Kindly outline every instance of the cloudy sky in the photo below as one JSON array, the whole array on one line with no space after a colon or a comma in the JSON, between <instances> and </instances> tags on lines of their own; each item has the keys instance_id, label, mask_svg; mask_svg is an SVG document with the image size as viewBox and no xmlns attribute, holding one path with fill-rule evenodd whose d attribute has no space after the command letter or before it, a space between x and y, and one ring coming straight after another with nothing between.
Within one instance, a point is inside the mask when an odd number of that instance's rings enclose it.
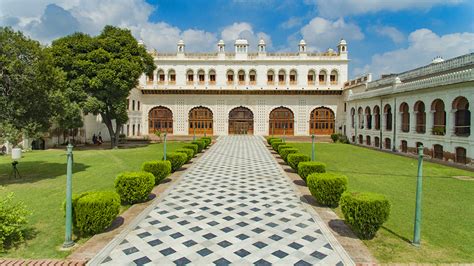
<instances>
[{"instance_id":1,"label":"cloudy sky","mask_svg":"<svg viewBox=\"0 0 474 266\"><path fill-rule=\"evenodd\" d=\"M347 40L351 62L349 66L351 78L370 71L377 77L383 73L395 73L427 64L436 56L450 58L474 51L474 0L300 0L153 0L0 0L0 26L10 26L23 32L47 45L56 38L79 31L95 35L107 24L129 28L137 39L142 39L148 47L156 49L161 52L173 52L176 48L176 42L180 39L185 40L187 51L211 52L217 49L216 44L219 39L223 39L230 48L236 38L247 38L254 50L258 41L261 37L267 41L267 51L277 52L296 51L299 40L303 38L311 51L324 51L330 48L335 49L341 37Z\"/></svg>"}]
</instances>

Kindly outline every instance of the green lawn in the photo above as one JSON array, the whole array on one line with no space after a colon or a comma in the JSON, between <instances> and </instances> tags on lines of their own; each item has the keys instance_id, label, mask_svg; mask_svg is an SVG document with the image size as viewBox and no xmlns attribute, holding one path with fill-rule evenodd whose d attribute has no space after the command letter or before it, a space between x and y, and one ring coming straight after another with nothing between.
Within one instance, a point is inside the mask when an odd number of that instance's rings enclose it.
<instances>
[{"instance_id":1,"label":"green lawn","mask_svg":"<svg viewBox=\"0 0 474 266\"><path fill-rule=\"evenodd\" d=\"M63 215L62 204L65 198L66 173L66 161L65 150L49 150L24 153L24 157L20 162L18 168L23 178L14 180L8 179L11 167L11 159L6 156L0 156L0 187L0 196L14 191L16 199L24 202L33 213L29 220L30 224L36 232L36 236L23 245L4 254L0 254L0 257L27 258L62 258L67 256L70 252L63 252L58 249L64 241L65 220ZM73 193L78 193L86 191L107 189L113 190L115 177L121 172L139 170L143 161L161 159L163 154L163 144L154 144L146 147L112 150L91 150L74 152L73 187ZM184 144L176 142L168 142L167 146L168 152L180 147ZM88 239L80 239L80 243Z\"/></svg>"},{"instance_id":2,"label":"green lawn","mask_svg":"<svg viewBox=\"0 0 474 266\"><path fill-rule=\"evenodd\" d=\"M427 162L424 162L423 175L422 223L421 232L422 244L421 248L415 248L409 242L413 237L417 165L417 161L413 159L350 145L342 144L317 143L316 148L316 160L327 163L327 171L341 172L349 177L349 191L369 191L381 193L387 196L392 203L391 217L373 240L364 241L371 251L380 262L428 262L433 263L474 262L474 181L464 181L452 178L454 176L474 176L474 173ZM302 152L311 156L311 143L291 143ZM339 216L343 217L339 209L335 209Z\"/></svg>"}]
</instances>

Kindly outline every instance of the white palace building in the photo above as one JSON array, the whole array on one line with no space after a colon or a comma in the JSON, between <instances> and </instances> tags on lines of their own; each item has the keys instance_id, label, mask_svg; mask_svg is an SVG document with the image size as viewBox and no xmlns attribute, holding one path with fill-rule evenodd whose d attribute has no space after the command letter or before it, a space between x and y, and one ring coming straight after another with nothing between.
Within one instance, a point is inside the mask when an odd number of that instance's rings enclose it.
<instances>
[{"instance_id":1,"label":"white palace building","mask_svg":"<svg viewBox=\"0 0 474 266\"><path fill-rule=\"evenodd\" d=\"M255 53L249 52L248 41L240 39L235 41L232 52L227 52L225 43L221 40L217 45L217 53L186 53L184 41L178 41L176 53L165 53L151 52L157 68L152 76L141 76L138 87L132 90L129 100L129 121L121 130L130 138L141 138L153 135L155 131L166 132L173 136L192 135L219 135L238 134L303 136L339 133L346 135L352 143L400 152L414 153L418 144L424 146L427 157L474 166L474 136L472 132L473 118L470 107L474 101L474 53L443 61L440 57L428 65L401 73L388 75L373 81L370 74L348 81L348 51L346 41L340 40L336 50L330 49L322 53L308 52L305 41L299 42L298 53L266 53L266 43L261 39ZM107 140L107 129L96 117L86 116L83 134L87 142L100 131Z\"/></svg>"}]
</instances>

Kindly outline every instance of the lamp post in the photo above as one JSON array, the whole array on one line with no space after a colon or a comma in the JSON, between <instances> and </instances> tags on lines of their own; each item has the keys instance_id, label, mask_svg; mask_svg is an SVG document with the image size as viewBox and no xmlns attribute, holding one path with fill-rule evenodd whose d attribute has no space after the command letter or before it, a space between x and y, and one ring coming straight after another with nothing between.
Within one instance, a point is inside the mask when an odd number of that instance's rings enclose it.
<instances>
[{"instance_id":1,"label":"lamp post","mask_svg":"<svg viewBox=\"0 0 474 266\"><path fill-rule=\"evenodd\" d=\"M164 158L163 156L164 160L168 159L166 157L167 150L166 152L167 149L166 147L167 141L167 134L165 131L164 136Z\"/></svg>"},{"instance_id":2,"label":"lamp post","mask_svg":"<svg viewBox=\"0 0 474 266\"><path fill-rule=\"evenodd\" d=\"M284 129L283 134L283 143L287 142L285 141L286 133L286 125L284 125L283 128Z\"/></svg>"},{"instance_id":3,"label":"lamp post","mask_svg":"<svg viewBox=\"0 0 474 266\"><path fill-rule=\"evenodd\" d=\"M422 179L423 157L423 147L421 144L418 148L418 166L417 179L416 200L415 217L414 232L413 245L416 246L420 246L421 230L421 213L422 205L421 207L422 193Z\"/></svg>"},{"instance_id":4,"label":"lamp post","mask_svg":"<svg viewBox=\"0 0 474 266\"><path fill-rule=\"evenodd\" d=\"M311 160L314 161L315 161L315 142L314 144L315 139L315 135L313 133L312 135L312 155Z\"/></svg>"},{"instance_id":5,"label":"lamp post","mask_svg":"<svg viewBox=\"0 0 474 266\"><path fill-rule=\"evenodd\" d=\"M194 123L193 130L193 141L197 140L196 139L195 130L195 125Z\"/></svg>"},{"instance_id":6,"label":"lamp post","mask_svg":"<svg viewBox=\"0 0 474 266\"><path fill-rule=\"evenodd\" d=\"M62 247L67 248L74 246L74 242L72 240L72 176L73 156L72 152L73 146L69 143L67 147L67 171L66 194L66 222L65 241Z\"/></svg>"}]
</instances>

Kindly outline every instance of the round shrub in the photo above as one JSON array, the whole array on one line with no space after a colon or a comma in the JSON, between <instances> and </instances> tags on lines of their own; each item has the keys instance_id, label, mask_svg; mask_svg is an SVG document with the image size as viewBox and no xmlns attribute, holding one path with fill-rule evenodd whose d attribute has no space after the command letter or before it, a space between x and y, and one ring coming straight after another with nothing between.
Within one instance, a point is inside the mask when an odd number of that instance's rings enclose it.
<instances>
[{"instance_id":1,"label":"round shrub","mask_svg":"<svg viewBox=\"0 0 474 266\"><path fill-rule=\"evenodd\" d=\"M273 140L271 146L272 144L272 148L274 151L278 151L278 147L281 145L282 145L286 144L281 141L283 140Z\"/></svg>"},{"instance_id":2,"label":"round shrub","mask_svg":"<svg viewBox=\"0 0 474 266\"><path fill-rule=\"evenodd\" d=\"M31 213L27 211L23 202L18 202L14 200L14 193L9 193L4 197L0 196L0 253L2 253L8 248L16 244L24 239L24 234L26 230L26 226L28 222L26 217Z\"/></svg>"},{"instance_id":3,"label":"round shrub","mask_svg":"<svg viewBox=\"0 0 474 266\"><path fill-rule=\"evenodd\" d=\"M154 175L155 179L155 185L157 185L165 178L171 173L171 165L170 161L166 160L167 161L153 161L143 162L141 170L147 172L148 172Z\"/></svg>"},{"instance_id":4,"label":"round shrub","mask_svg":"<svg viewBox=\"0 0 474 266\"><path fill-rule=\"evenodd\" d=\"M268 144L271 145L271 141L274 139L278 139L274 137L267 137L266 139Z\"/></svg>"},{"instance_id":5,"label":"round shrub","mask_svg":"<svg viewBox=\"0 0 474 266\"><path fill-rule=\"evenodd\" d=\"M319 162L309 161L311 162L302 162L298 164L298 173L301 178L306 181L307 176L313 173L322 173L326 172L326 164Z\"/></svg>"},{"instance_id":6,"label":"round shrub","mask_svg":"<svg viewBox=\"0 0 474 266\"><path fill-rule=\"evenodd\" d=\"M210 137L203 137L200 139L205 141L205 145L206 147L210 145L212 142L212 138Z\"/></svg>"},{"instance_id":7,"label":"round shrub","mask_svg":"<svg viewBox=\"0 0 474 266\"><path fill-rule=\"evenodd\" d=\"M390 213L390 203L384 195L374 193L364 192L365 193L359 192L353 193L349 192L345 192L342 196L340 200L341 211L343 212L346 221L360 238L365 239L370 239L374 237L376 233L382 225L382 224L388 220Z\"/></svg>"},{"instance_id":8,"label":"round shrub","mask_svg":"<svg viewBox=\"0 0 474 266\"><path fill-rule=\"evenodd\" d=\"M201 140L196 140L190 143L198 145L198 151L199 153L202 152L202 151L205 147L205 142Z\"/></svg>"},{"instance_id":9,"label":"round shrub","mask_svg":"<svg viewBox=\"0 0 474 266\"><path fill-rule=\"evenodd\" d=\"M142 171L140 172L125 172L118 175L115 180L115 190L120 196L121 201L125 203L132 204L139 202L142 202L148 199L150 193L154 186L155 182L155 176L151 173Z\"/></svg>"},{"instance_id":10,"label":"round shrub","mask_svg":"<svg viewBox=\"0 0 474 266\"><path fill-rule=\"evenodd\" d=\"M185 145L181 148L189 149L193 150L194 154L193 153L193 158L198 152L198 145L196 144L187 144Z\"/></svg>"},{"instance_id":11,"label":"round shrub","mask_svg":"<svg viewBox=\"0 0 474 266\"><path fill-rule=\"evenodd\" d=\"M341 196L346 190L348 181L346 176L341 174L331 173L314 173L307 176L307 185L313 197L321 204L327 206L333 207L337 207Z\"/></svg>"},{"instance_id":12,"label":"round shrub","mask_svg":"<svg viewBox=\"0 0 474 266\"><path fill-rule=\"evenodd\" d=\"M308 155L301 153L291 153L293 154L288 154L287 159L287 161L290 167L296 171L298 168L299 163L303 162L307 162L311 160L311 159Z\"/></svg>"},{"instance_id":13,"label":"round shrub","mask_svg":"<svg viewBox=\"0 0 474 266\"><path fill-rule=\"evenodd\" d=\"M286 144L280 145L278 147L278 154L282 155L281 154L281 150L284 149L288 148L292 148L294 147L290 145L285 143Z\"/></svg>"},{"instance_id":14,"label":"round shrub","mask_svg":"<svg viewBox=\"0 0 474 266\"><path fill-rule=\"evenodd\" d=\"M179 152L184 153L187 155L187 161L185 162L189 162L192 159L194 155L194 151L190 149L184 148L179 149L175 150L175 152Z\"/></svg>"},{"instance_id":15,"label":"round shrub","mask_svg":"<svg viewBox=\"0 0 474 266\"><path fill-rule=\"evenodd\" d=\"M282 149L280 154L282 158L286 163L287 159L288 154L298 153L299 151L298 149L294 148L285 148L287 149Z\"/></svg>"},{"instance_id":16,"label":"round shrub","mask_svg":"<svg viewBox=\"0 0 474 266\"><path fill-rule=\"evenodd\" d=\"M171 153L166 153L166 159L170 161L171 163L171 171L174 172L180 168L186 163L187 159L187 155L183 153L175 152L169 152Z\"/></svg>"},{"instance_id":17,"label":"round shrub","mask_svg":"<svg viewBox=\"0 0 474 266\"><path fill-rule=\"evenodd\" d=\"M331 134L331 138L334 143L336 143L339 139L340 134L334 133L335 134Z\"/></svg>"},{"instance_id":18,"label":"round shrub","mask_svg":"<svg viewBox=\"0 0 474 266\"><path fill-rule=\"evenodd\" d=\"M284 141L280 138L278 138L274 137L276 138L271 138L271 141L270 139L269 143L271 146L273 142L282 142Z\"/></svg>"},{"instance_id":19,"label":"round shrub","mask_svg":"<svg viewBox=\"0 0 474 266\"><path fill-rule=\"evenodd\" d=\"M120 207L120 197L116 192L110 191L98 191L96 192L87 192L73 196L73 226L83 235L91 235L102 232L111 225L119 213Z\"/></svg>"}]
</instances>

